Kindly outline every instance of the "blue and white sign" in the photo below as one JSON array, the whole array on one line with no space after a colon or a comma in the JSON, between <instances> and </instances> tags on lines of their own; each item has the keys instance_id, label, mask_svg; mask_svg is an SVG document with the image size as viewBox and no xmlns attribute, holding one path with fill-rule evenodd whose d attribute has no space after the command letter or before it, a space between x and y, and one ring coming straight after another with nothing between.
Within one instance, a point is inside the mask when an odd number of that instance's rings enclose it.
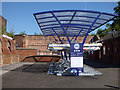
<instances>
[{"instance_id":1,"label":"blue and white sign","mask_svg":"<svg viewBox=\"0 0 120 90\"><path fill-rule=\"evenodd\" d=\"M83 44L81 43L71 43L71 57L83 57Z\"/></svg>"},{"instance_id":2,"label":"blue and white sign","mask_svg":"<svg viewBox=\"0 0 120 90\"><path fill-rule=\"evenodd\" d=\"M83 66L83 44L82 43L71 43L71 73L76 73L76 70L77 70L77 74L78 72L83 72L83 67L85 67ZM75 69L76 69L76 70Z\"/></svg>"},{"instance_id":3,"label":"blue and white sign","mask_svg":"<svg viewBox=\"0 0 120 90\"><path fill-rule=\"evenodd\" d=\"M80 47L80 45L76 43L75 45L74 43L74 48L77 49L81 48Z\"/></svg>"}]
</instances>

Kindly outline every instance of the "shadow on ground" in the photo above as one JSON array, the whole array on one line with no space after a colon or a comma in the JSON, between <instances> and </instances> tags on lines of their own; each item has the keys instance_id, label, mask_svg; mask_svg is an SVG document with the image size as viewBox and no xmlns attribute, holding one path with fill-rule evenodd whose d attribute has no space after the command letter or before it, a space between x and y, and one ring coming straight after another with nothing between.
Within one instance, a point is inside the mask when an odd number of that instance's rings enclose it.
<instances>
[{"instance_id":1,"label":"shadow on ground","mask_svg":"<svg viewBox=\"0 0 120 90\"><path fill-rule=\"evenodd\" d=\"M36 73L41 74L47 75L47 74L49 67L49 63L43 63L37 62L39 63L29 64L25 64L22 66L12 70L10 71L21 72L34 74L38 74ZM94 76L83 76L80 78L87 79L97 79L100 77ZM75 77L73 76L67 76L68 77ZM63 76L63 77L67 77L65 76Z\"/></svg>"},{"instance_id":2,"label":"shadow on ground","mask_svg":"<svg viewBox=\"0 0 120 90\"><path fill-rule=\"evenodd\" d=\"M108 85L104 85L104 86L112 88L119 90L120 90L120 87L116 86Z\"/></svg>"},{"instance_id":3,"label":"shadow on ground","mask_svg":"<svg viewBox=\"0 0 120 90\"><path fill-rule=\"evenodd\" d=\"M120 65L117 65L109 64L99 61L92 60L84 59L84 64L88 65L94 68L120 68Z\"/></svg>"},{"instance_id":4,"label":"shadow on ground","mask_svg":"<svg viewBox=\"0 0 120 90\"><path fill-rule=\"evenodd\" d=\"M47 72L49 68L49 63L36 63L32 64L25 64L22 66L12 70L11 71L26 72L37 73L47 73Z\"/></svg>"},{"instance_id":5,"label":"shadow on ground","mask_svg":"<svg viewBox=\"0 0 120 90\"><path fill-rule=\"evenodd\" d=\"M13 70L10 71L14 71L25 72L38 73L47 73L47 72L49 68L49 62L45 63L47 62L43 63L45 62L39 62L37 63L30 64L28 63L29 64L24 64L24 65ZM98 61L88 60L89 59L84 59L84 64L85 64L94 68L120 68L120 66L110 64L106 64L102 62Z\"/></svg>"},{"instance_id":6,"label":"shadow on ground","mask_svg":"<svg viewBox=\"0 0 120 90\"><path fill-rule=\"evenodd\" d=\"M91 66L94 67L96 66L96 69L102 68L103 69L99 69L103 72L103 75L101 76L83 76L79 77L71 76L65 76L59 77L55 75L47 75L47 72L49 68L49 63L37 62L39 63L25 63L21 66L8 72L4 74L3 73L2 80L2 87L5 88L108 88L119 89L118 85L117 81L118 83L117 73L115 72L117 72L116 68L112 69L109 70L108 68L104 69L103 70L104 64L103 67L100 63L96 64L95 62L93 63L90 61L85 60L85 62L86 64Z\"/></svg>"}]
</instances>

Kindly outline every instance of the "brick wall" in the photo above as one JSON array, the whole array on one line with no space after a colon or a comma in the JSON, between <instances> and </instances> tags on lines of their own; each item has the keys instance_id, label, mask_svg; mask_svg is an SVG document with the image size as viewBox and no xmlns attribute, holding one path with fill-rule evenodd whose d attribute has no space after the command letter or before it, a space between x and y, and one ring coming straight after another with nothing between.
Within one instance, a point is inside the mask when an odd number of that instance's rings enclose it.
<instances>
[{"instance_id":1,"label":"brick wall","mask_svg":"<svg viewBox=\"0 0 120 90\"><path fill-rule=\"evenodd\" d=\"M42 35L25 35L27 36L19 35L15 35L14 38L15 39L19 49L19 47L28 48L37 49L37 55L40 55L38 54L43 55L50 55L53 53L47 49L47 47L48 43L54 41L54 38L50 37L45 37Z\"/></svg>"},{"instance_id":2,"label":"brick wall","mask_svg":"<svg viewBox=\"0 0 120 90\"><path fill-rule=\"evenodd\" d=\"M24 59L24 62L35 62L36 59L38 62L49 62L53 57L46 56L42 57L40 56L34 57L38 54L37 49L23 48L18 48L20 49L16 49L19 55L19 62L23 61ZM54 57L54 59L60 59L58 57ZM32 56L32 57L31 58L31 56Z\"/></svg>"},{"instance_id":3,"label":"brick wall","mask_svg":"<svg viewBox=\"0 0 120 90\"><path fill-rule=\"evenodd\" d=\"M51 43L55 43L55 39L51 36L45 37L42 35L24 35L26 36L20 35L15 35L14 38L15 39L18 46L19 47L28 48L32 48L37 49L38 54L43 55L52 55L52 52L47 49L48 44ZM88 36L86 42L84 43L89 43L89 41L92 40L90 39L94 37L92 36ZM78 42L82 42L84 38L85 37L78 37L77 40ZM63 38L65 39L63 40L66 40L65 42L68 43L67 40L68 39L66 37L60 37L62 41ZM58 38L56 35L55 37L58 39ZM69 38L72 39L72 37Z\"/></svg>"},{"instance_id":4,"label":"brick wall","mask_svg":"<svg viewBox=\"0 0 120 90\"><path fill-rule=\"evenodd\" d=\"M35 49L28 49L23 48L19 49L16 49L19 55L19 62L21 62L24 58L25 60L25 57L37 55L37 50Z\"/></svg>"},{"instance_id":5,"label":"brick wall","mask_svg":"<svg viewBox=\"0 0 120 90\"><path fill-rule=\"evenodd\" d=\"M14 38L16 41L17 46L19 47L23 47L23 42L24 36L20 35L16 35Z\"/></svg>"},{"instance_id":6,"label":"brick wall","mask_svg":"<svg viewBox=\"0 0 120 90\"><path fill-rule=\"evenodd\" d=\"M14 38L15 39L18 46L17 53L18 51L20 60L21 62L24 58L25 60L25 57L37 55L52 55L53 53L47 49L48 44L51 43L55 43L55 40L52 36L44 37L44 35L23 35L25 36L21 35L15 35ZM36 57L36 60L45 61L50 61L51 59L51 57ZM84 43L89 43L89 42L93 36L88 36L86 42ZM82 42L83 41L84 37L78 37L77 41L80 42ZM34 58L28 58L24 61L35 61ZM61 40L64 38L65 41L66 39L66 44L67 42L68 44L67 39L66 37L61 37L60 36ZM54 37L58 39L58 37L56 36ZM72 39L72 37L69 38ZM23 47L25 49L22 49ZM56 55L56 53L53 54ZM21 46L22 48L20 48Z\"/></svg>"},{"instance_id":7,"label":"brick wall","mask_svg":"<svg viewBox=\"0 0 120 90\"><path fill-rule=\"evenodd\" d=\"M15 42L16 41L12 40L2 37L2 48L1 48L2 50L2 54L3 64L12 64L18 62L19 62L19 56L16 50L15 46Z\"/></svg>"}]
</instances>

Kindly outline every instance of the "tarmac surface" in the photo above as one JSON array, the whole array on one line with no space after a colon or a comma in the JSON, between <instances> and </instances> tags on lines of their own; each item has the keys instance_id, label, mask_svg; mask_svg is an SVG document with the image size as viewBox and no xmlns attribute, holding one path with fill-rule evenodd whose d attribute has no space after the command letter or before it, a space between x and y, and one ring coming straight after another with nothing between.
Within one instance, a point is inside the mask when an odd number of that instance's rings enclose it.
<instances>
[{"instance_id":1,"label":"tarmac surface","mask_svg":"<svg viewBox=\"0 0 120 90\"><path fill-rule=\"evenodd\" d=\"M120 70L118 67L109 65L106 65L102 63L98 62L85 60L85 64L92 67L96 70L104 74L100 76L66 76L47 75L46 73L47 73L49 65L48 63L42 63L44 62L38 63L20 63L12 65L10 65L3 67L3 71L7 71L2 73L2 88L112 88L116 90L120 88L118 84L119 79L118 78L118 70Z\"/></svg>"}]
</instances>

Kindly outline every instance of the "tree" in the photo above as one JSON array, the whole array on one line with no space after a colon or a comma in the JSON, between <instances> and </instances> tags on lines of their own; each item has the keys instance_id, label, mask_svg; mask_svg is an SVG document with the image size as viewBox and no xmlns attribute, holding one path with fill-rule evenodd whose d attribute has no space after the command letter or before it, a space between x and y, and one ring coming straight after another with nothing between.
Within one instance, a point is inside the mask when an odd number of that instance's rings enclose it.
<instances>
[{"instance_id":1,"label":"tree","mask_svg":"<svg viewBox=\"0 0 120 90\"><path fill-rule=\"evenodd\" d=\"M97 36L98 34L100 38L104 36L104 33L102 29L98 29L97 34Z\"/></svg>"},{"instance_id":2,"label":"tree","mask_svg":"<svg viewBox=\"0 0 120 90\"><path fill-rule=\"evenodd\" d=\"M106 24L106 26L105 30L99 29L98 28L97 34L101 37L102 37L106 36L109 32L115 30L113 31L117 31L120 30L120 0L118 3L118 7L117 5L114 9L115 12L113 12L117 15L119 15L114 19L112 24Z\"/></svg>"},{"instance_id":3,"label":"tree","mask_svg":"<svg viewBox=\"0 0 120 90\"><path fill-rule=\"evenodd\" d=\"M111 25L112 29L116 31L120 30L120 0L118 3L118 7L117 5L114 9L115 12L113 12L117 15L118 15L114 20L114 21Z\"/></svg>"},{"instance_id":4,"label":"tree","mask_svg":"<svg viewBox=\"0 0 120 90\"><path fill-rule=\"evenodd\" d=\"M112 31L113 30L110 24L106 24L106 27L104 31L103 29L103 36L105 36L110 32L108 31Z\"/></svg>"}]
</instances>

